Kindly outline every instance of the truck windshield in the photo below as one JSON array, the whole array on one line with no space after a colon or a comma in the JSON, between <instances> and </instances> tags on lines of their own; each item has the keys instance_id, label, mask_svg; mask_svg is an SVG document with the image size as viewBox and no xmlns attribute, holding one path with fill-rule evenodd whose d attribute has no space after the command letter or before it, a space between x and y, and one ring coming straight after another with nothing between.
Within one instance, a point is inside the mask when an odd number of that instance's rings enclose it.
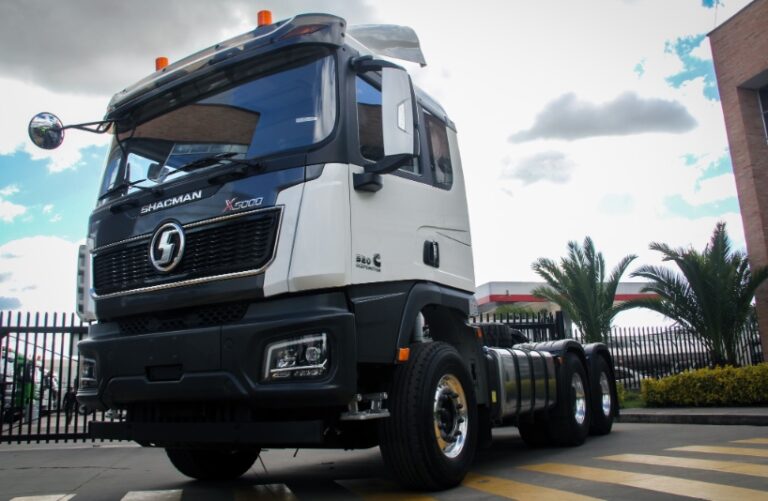
<instances>
[{"instance_id":1,"label":"truck windshield","mask_svg":"<svg viewBox=\"0 0 768 501\"><path fill-rule=\"evenodd\" d=\"M129 131L120 132L120 144L114 139L100 188L99 199L104 201L175 181L193 173L213 169L232 160L255 159L286 151L310 146L326 138L334 128L336 117L336 89L334 61L330 55L316 60L252 79L199 99L148 120Z\"/></svg>"}]
</instances>

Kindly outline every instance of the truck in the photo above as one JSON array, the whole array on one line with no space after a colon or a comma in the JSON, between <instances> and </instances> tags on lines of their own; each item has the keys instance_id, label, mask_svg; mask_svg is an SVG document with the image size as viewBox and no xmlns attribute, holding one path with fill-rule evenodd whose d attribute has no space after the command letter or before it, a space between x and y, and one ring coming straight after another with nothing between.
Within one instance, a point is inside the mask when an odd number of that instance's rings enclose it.
<instances>
[{"instance_id":1,"label":"truck","mask_svg":"<svg viewBox=\"0 0 768 501\"><path fill-rule=\"evenodd\" d=\"M413 84L403 62L426 64L414 30L396 25L348 26L344 19L330 14L304 14L273 22L268 12L259 12L257 28L170 64L158 57L156 72L113 96L103 120L66 126L52 113L37 114L29 124L29 136L39 147L56 148L69 128L112 135L99 192L79 258L78 313L90 323L88 336L80 344L79 401L90 408L124 413L124 420L90 423L93 438L135 441L143 446L164 448L171 462L183 475L202 480L234 479L248 471L264 448L378 448L394 477L405 486L436 491L460 484L479 448L490 444L494 427L516 426L527 444L574 446L584 442L588 434L608 434L618 411L612 356L604 344L583 345L568 339L532 343L501 323L472 324L468 309L475 289L469 218L456 126L438 102Z\"/></svg>"}]
</instances>

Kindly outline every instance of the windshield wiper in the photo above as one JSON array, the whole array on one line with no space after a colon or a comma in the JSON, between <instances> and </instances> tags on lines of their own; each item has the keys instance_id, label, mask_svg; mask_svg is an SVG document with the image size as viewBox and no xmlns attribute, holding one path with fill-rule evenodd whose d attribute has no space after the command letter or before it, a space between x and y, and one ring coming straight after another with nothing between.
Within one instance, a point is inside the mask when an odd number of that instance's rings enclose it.
<instances>
[{"instance_id":1,"label":"windshield wiper","mask_svg":"<svg viewBox=\"0 0 768 501\"><path fill-rule=\"evenodd\" d=\"M228 169L223 172L220 172L208 178L208 182L211 184L221 184L246 177L251 174L252 171L263 167L262 163L256 160L244 160L226 159L227 167L236 166L234 169Z\"/></svg>"},{"instance_id":2,"label":"windshield wiper","mask_svg":"<svg viewBox=\"0 0 768 501\"><path fill-rule=\"evenodd\" d=\"M238 154L235 152L228 152L226 153L222 153L198 159L174 169L178 171L188 171L217 164Z\"/></svg>"},{"instance_id":3,"label":"windshield wiper","mask_svg":"<svg viewBox=\"0 0 768 501\"><path fill-rule=\"evenodd\" d=\"M138 184L148 180L146 179L141 179L136 181L130 182L124 182L119 183L108 189L98 197L98 200L102 200L118 192L134 187L139 189L143 191L149 191L155 193L155 191L153 188L142 186L138 186Z\"/></svg>"}]
</instances>

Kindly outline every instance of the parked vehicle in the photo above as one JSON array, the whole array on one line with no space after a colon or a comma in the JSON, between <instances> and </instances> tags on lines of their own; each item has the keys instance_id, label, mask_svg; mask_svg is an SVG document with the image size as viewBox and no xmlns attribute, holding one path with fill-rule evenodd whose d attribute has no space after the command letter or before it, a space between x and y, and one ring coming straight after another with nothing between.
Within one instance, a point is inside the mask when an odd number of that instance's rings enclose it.
<instances>
[{"instance_id":1,"label":"parked vehicle","mask_svg":"<svg viewBox=\"0 0 768 501\"><path fill-rule=\"evenodd\" d=\"M164 447L172 463L185 475L204 480L235 478L247 471L264 447L380 448L385 461L403 485L436 490L457 485L469 469L477 447L491 441L491 427L515 425L529 444L581 445L589 433L608 434L618 410L612 359L606 345L571 341L525 343L502 324L468 324L474 281L469 221L455 125L435 99L413 85L406 70L381 56L424 63L417 37L409 28L390 26L348 27L343 18L309 13L274 23L262 12L258 28L169 65L160 59L157 72L114 96L102 122L65 126L52 114L40 114L30 122L30 136L41 148L57 147L67 127L114 134L98 199L80 257L78 308L83 318L95 320L80 347L79 401L91 409L125 409L125 421L91 423L93 437L134 440L145 446Z\"/></svg>"}]
</instances>

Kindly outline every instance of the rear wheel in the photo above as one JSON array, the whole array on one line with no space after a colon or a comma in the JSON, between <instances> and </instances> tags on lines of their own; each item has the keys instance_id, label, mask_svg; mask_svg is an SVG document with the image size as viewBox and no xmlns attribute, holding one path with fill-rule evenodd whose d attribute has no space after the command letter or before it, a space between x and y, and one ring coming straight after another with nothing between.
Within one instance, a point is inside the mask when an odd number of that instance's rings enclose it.
<instances>
[{"instance_id":1,"label":"rear wheel","mask_svg":"<svg viewBox=\"0 0 768 501\"><path fill-rule=\"evenodd\" d=\"M563 361L558 380L558 402L550 417L549 424L549 435L554 445L571 446L581 445L585 440L590 430L591 408L589 397L589 386L585 369L579 357L572 353L566 353Z\"/></svg>"},{"instance_id":2,"label":"rear wheel","mask_svg":"<svg viewBox=\"0 0 768 501\"><path fill-rule=\"evenodd\" d=\"M591 387L592 391L592 412L590 430L591 435L604 435L610 433L614 419L616 406L617 402L613 402L616 394L616 381L611 375L608 364L601 355L596 362L596 369L592 377Z\"/></svg>"},{"instance_id":3,"label":"rear wheel","mask_svg":"<svg viewBox=\"0 0 768 501\"><path fill-rule=\"evenodd\" d=\"M396 367L389 397L391 417L381 421L380 436L380 447L385 463L401 483L413 489L438 490L455 486L461 482L471 465L476 449L478 437L478 420L476 403L472 381L462 359L454 348L442 342L432 342L412 347L410 360L406 364Z\"/></svg>"},{"instance_id":4,"label":"rear wheel","mask_svg":"<svg viewBox=\"0 0 768 501\"><path fill-rule=\"evenodd\" d=\"M171 462L178 471L189 477L205 481L216 481L236 479L244 474L253 464L258 457L260 450L220 450L176 448L166 448L166 452Z\"/></svg>"}]
</instances>

